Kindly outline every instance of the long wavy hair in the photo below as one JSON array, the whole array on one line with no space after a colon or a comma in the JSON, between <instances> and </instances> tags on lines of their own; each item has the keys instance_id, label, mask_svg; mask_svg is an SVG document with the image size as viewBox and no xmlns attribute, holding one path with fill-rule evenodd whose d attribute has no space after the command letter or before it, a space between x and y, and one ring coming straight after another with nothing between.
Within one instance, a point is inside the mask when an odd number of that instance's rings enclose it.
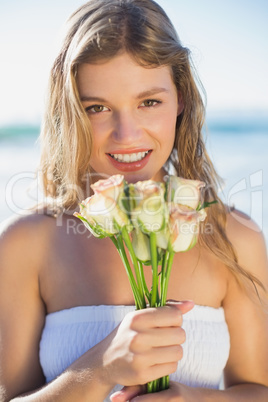
<instances>
[{"instance_id":1,"label":"long wavy hair","mask_svg":"<svg viewBox=\"0 0 268 402\"><path fill-rule=\"evenodd\" d=\"M66 25L66 33L62 48L52 67L49 84L47 102L41 134L42 151L40 169L44 186L45 195L54 201L54 205L67 211L75 207L84 194L85 184L84 179L90 172L90 156L92 145L92 139L90 122L79 98L77 87L77 74L78 66L83 63L96 63L110 59L122 52L126 52L132 56L136 62L147 68L171 66L174 82L183 99L184 109L177 121L174 147L167 164L175 169L177 175L189 179L197 179L206 182L206 190L204 194L204 201L219 201L209 208L206 223L209 223L212 230L206 232L206 225L201 230L199 241L214 253L231 271L241 284L246 277L254 286L258 285L263 287L260 281L239 266L235 251L226 234L225 228L227 212L226 208L218 196L218 190L221 182L206 151L202 134L205 117L204 97L200 96L201 85L194 70L188 49L182 45L175 29L163 9L154 0L91 0L71 15Z\"/></svg>"}]
</instances>

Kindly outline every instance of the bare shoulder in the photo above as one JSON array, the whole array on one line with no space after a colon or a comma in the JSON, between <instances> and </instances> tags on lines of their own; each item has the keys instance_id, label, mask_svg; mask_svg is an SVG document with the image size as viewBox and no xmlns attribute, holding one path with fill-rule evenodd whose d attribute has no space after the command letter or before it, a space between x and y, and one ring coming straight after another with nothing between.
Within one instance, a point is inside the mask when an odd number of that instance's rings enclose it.
<instances>
[{"instance_id":1,"label":"bare shoulder","mask_svg":"<svg viewBox=\"0 0 268 402\"><path fill-rule=\"evenodd\" d=\"M44 245L53 226L53 218L45 215L41 215L35 212L30 212L29 214L19 217L15 216L3 221L0 225L0 269L4 269L4 266L12 264L15 266L17 261L21 267L24 263L29 268L38 265L38 260L42 259L42 250L44 250Z\"/></svg>"},{"instance_id":2,"label":"bare shoulder","mask_svg":"<svg viewBox=\"0 0 268 402\"><path fill-rule=\"evenodd\" d=\"M17 236L25 235L20 239L23 243L25 242L32 241L34 237L36 238L37 233L40 234L44 233L45 234L49 227L52 223L53 219L51 216L45 214L41 214L35 211L29 211L28 213L20 216L15 215L5 220L0 223L0 244L4 243L2 242L8 243L16 240Z\"/></svg>"},{"instance_id":3,"label":"bare shoulder","mask_svg":"<svg viewBox=\"0 0 268 402\"><path fill-rule=\"evenodd\" d=\"M31 230L31 228L36 229L41 226L44 226L52 217L45 213L41 213L33 210L26 213L22 215L14 215L9 218L5 219L4 221L0 222L0 241L7 236L14 234L22 230Z\"/></svg>"},{"instance_id":4,"label":"bare shoulder","mask_svg":"<svg viewBox=\"0 0 268 402\"><path fill-rule=\"evenodd\" d=\"M238 259L238 263L249 272L261 278L267 283L268 268L267 265L267 253L265 239L260 227L246 214L237 210L233 210L227 214L227 235L235 250Z\"/></svg>"},{"instance_id":5,"label":"bare shoulder","mask_svg":"<svg viewBox=\"0 0 268 402\"><path fill-rule=\"evenodd\" d=\"M229 231L229 235L235 234L234 235L238 234L248 236L252 236L256 237L256 233L262 236L262 232L260 227L251 219L249 215L248 215L243 212L236 209L232 209L234 210L229 211L227 215L227 230Z\"/></svg>"}]
</instances>

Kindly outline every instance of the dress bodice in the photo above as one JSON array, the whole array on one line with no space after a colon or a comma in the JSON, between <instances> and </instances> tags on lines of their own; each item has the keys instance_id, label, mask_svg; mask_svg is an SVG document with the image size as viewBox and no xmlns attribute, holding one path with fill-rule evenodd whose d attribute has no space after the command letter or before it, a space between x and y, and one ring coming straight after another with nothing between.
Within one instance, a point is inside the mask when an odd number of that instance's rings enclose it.
<instances>
[{"instance_id":1,"label":"dress bodice","mask_svg":"<svg viewBox=\"0 0 268 402\"><path fill-rule=\"evenodd\" d=\"M134 310L134 306L101 305L99 306L86 306L76 307L52 313L47 315L40 343L40 361L47 383L54 379L79 357L107 336L122 320L127 313ZM229 355L230 344L228 328L225 319L223 308L215 308L197 305L183 316L183 327L186 332L186 341L183 345L183 357L179 364L176 372L170 376L170 379L195 387L219 388L223 371ZM117 389L122 388L118 385Z\"/></svg>"}]
</instances>

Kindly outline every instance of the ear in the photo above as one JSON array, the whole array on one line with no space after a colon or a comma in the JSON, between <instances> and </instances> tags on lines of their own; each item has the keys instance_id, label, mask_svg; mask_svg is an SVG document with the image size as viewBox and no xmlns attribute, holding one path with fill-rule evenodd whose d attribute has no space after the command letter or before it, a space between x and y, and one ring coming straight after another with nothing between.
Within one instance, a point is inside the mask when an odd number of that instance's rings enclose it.
<instances>
[{"instance_id":1,"label":"ear","mask_svg":"<svg viewBox=\"0 0 268 402\"><path fill-rule=\"evenodd\" d=\"M178 93L178 101L177 116L179 116L182 112L184 109L184 104L181 92L179 90Z\"/></svg>"}]
</instances>

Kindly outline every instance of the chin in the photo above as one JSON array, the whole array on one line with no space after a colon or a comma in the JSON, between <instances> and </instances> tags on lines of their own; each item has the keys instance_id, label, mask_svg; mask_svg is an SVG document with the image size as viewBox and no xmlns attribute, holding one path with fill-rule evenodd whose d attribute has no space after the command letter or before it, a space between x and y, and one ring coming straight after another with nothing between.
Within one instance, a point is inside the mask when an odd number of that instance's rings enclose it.
<instances>
[{"instance_id":1,"label":"chin","mask_svg":"<svg viewBox=\"0 0 268 402\"><path fill-rule=\"evenodd\" d=\"M149 174L147 173L135 172L136 173L129 172L131 173L126 173L124 174L125 180L129 183L135 183L139 181L142 181L149 180L153 177Z\"/></svg>"},{"instance_id":2,"label":"chin","mask_svg":"<svg viewBox=\"0 0 268 402\"><path fill-rule=\"evenodd\" d=\"M125 180L129 183L135 183L139 181L152 180L159 181L163 181L163 178L166 174L166 172L161 170L159 171L155 172L132 172L126 173L124 174Z\"/></svg>"}]
</instances>

